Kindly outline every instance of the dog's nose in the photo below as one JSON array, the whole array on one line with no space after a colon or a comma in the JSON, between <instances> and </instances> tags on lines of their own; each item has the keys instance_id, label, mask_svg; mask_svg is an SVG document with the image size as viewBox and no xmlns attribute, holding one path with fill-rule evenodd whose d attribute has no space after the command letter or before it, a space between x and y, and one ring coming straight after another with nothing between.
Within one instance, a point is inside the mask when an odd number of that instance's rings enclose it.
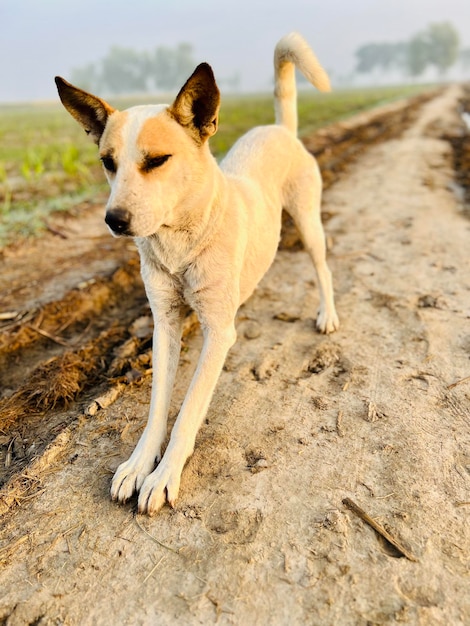
<instances>
[{"instance_id":1,"label":"dog's nose","mask_svg":"<svg viewBox=\"0 0 470 626\"><path fill-rule=\"evenodd\" d=\"M116 209L111 209L106 212L105 221L114 233L123 235L127 235L131 234L130 229L131 216L129 212L125 209L119 208L114 208Z\"/></svg>"}]
</instances>

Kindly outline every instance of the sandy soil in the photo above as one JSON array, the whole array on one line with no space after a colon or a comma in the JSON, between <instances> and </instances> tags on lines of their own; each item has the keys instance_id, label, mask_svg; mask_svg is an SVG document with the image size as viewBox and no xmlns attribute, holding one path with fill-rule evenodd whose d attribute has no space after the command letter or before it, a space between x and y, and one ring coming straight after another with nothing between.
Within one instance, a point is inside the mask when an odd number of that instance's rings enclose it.
<instances>
[{"instance_id":1,"label":"sandy soil","mask_svg":"<svg viewBox=\"0 0 470 626\"><path fill-rule=\"evenodd\" d=\"M62 412L68 424L4 486L0 548L0 623L13 626L28 624L215 624L356 626L382 624L470 624L469 563L469 437L470 275L468 271L468 239L470 224L455 188L451 147L443 134L460 132L461 121L457 111L460 88L452 87L423 106L413 125L400 137L372 147L324 194L324 210L330 217L327 228L341 330L328 338L315 333L313 320L318 300L311 266L303 251L281 250L257 292L241 310L238 319L239 340L230 352L194 454L184 470L178 504L153 518L136 515L134 502L122 507L109 501L111 472L130 453L147 416L150 376L143 376L106 408L86 413L91 397ZM197 331L187 337L171 413L174 419L197 358L200 341ZM403 544L415 560L401 556L342 502L350 497ZM9 295L7 310L33 306L17 294ZM103 272L111 271L99 250L95 257ZM122 246L122 262L128 262L135 252ZM28 497L15 498L22 483L28 485ZM13 444L5 438L4 465ZM5 260L18 267L18 253ZM85 268L82 281L97 273ZM89 231L102 228L90 218Z\"/></svg>"}]
</instances>

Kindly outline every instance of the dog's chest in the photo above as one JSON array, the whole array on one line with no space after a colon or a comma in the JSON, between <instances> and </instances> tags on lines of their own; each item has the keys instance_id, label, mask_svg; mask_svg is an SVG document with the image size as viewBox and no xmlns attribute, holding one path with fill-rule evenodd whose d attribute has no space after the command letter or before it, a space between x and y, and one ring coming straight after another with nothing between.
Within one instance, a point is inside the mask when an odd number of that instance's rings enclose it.
<instances>
[{"instance_id":1,"label":"dog's chest","mask_svg":"<svg viewBox=\"0 0 470 626\"><path fill-rule=\"evenodd\" d=\"M180 301L183 301L192 308L197 308L198 294L204 280L196 260L191 261L189 255L177 254L171 248L167 247L158 238L146 238L137 241L143 264L153 269L150 273L144 272L144 281L147 274L147 280L156 280L156 283L168 286L171 284Z\"/></svg>"},{"instance_id":2,"label":"dog's chest","mask_svg":"<svg viewBox=\"0 0 470 626\"><path fill-rule=\"evenodd\" d=\"M184 233L179 233L176 237L174 233L171 239L163 236L155 236L147 239L148 244L145 248L146 256L150 256L151 260L155 265L159 266L171 276L180 276L184 273L191 261L190 247L188 244L188 236Z\"/></svg>"}]
</instances>

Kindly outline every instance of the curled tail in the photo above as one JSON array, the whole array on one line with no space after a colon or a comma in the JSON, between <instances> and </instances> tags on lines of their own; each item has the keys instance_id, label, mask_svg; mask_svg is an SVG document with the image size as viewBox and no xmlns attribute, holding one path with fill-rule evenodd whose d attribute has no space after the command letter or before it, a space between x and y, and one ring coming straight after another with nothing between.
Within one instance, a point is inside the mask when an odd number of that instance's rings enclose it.
<instances>
[{"instance_id":1,"label":"curled tail","mask_svg":"<svg viewBox=\"0 0 470 626\"><path fill-rule=\"evenodd\" d=\"M297 109L295 67L299 69L312 85L321 91L331 91L330 82L326 72L307 43L302 36L294 32L282 38L276 46L274 56L275 78L275 88L274 92L275 104L276 124L282 125L288 128L292 133L297 134Z\"/></svg>"}]
</instances>

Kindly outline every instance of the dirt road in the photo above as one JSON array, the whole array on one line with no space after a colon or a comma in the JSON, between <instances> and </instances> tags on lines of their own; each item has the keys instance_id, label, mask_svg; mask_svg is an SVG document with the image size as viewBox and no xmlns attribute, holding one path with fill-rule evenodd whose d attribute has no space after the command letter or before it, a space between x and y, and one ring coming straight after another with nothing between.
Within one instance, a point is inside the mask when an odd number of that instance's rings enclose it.
<instances>
[{"instance_id":1,"label":"dirt road","mask_svg":"<svg viewBox=\"0 0 470 626\"><path fill-rule=\"evenodd\" d=\"M295 246L280 250L271 270L238 316L238 341L230 353L194 453L185 469L176 510L166 508L154 519L136 515L134 502L122 507L108 500L112 472L130 452L147 418L150 321L133 247L106 234L100 207L84 207L81 219L53 223L52 233L30 250L9 250L3 259L0 361L3 372L0 433L1 454L0 623L9 625L192 624L364 626L380 624L463 625L470 623L469 564L470 289L468 200L455 180L464 180L470 164L461 160L465 129L458 109L465 94L461 87L451 87L413 108L413 114L400 122L388 112L379 138L366 151L360 137L374 128L375 112L305 142L325 160L324 209L341 330L328 338L313 332L318 296L307 255ZM200 338L190 318L171 416L174 420L197 357ZM407 559L342 502L351 498L403 545ZM354 152L355 161L346 167L333 152L341 134L344 154Z\"/></svg>"}]
</instances>

